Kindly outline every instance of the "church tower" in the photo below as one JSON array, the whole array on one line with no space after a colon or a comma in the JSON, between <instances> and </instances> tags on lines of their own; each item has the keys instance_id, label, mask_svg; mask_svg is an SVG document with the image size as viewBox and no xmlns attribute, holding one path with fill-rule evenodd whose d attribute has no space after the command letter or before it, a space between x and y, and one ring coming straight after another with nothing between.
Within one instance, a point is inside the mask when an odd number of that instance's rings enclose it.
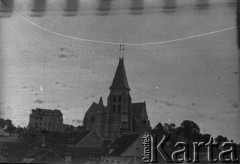
<instances>
[{"instance_id":1,"label":"church tower","mask_svg":"<svg viewBox=\"0 0 240 164\"><path fill-rule=\"evenodd\" d=\"M108 97L107 111L106 116L106 122L104 131L105 131L104 137L110 139L114 139L124 133L128 133L132 132L132 123L131 102L132 100L130 94L130 89L128 84L127 77L124 64L124 58L122 57L123 58L119 58L119 63L113 80L112 84L109 89L110 89L110 93Z\"/></svg>"}]
</instances>

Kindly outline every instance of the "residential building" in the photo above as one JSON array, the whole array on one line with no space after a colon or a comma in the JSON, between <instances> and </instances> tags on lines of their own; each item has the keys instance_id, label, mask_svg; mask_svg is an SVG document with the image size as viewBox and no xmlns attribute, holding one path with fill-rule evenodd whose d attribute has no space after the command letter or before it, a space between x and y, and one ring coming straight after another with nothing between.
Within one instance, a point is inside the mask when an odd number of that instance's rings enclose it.
<instances>
[{"instance_id":1,"label":"residential building","mask_svg":"<svg viewBox=\"0 0 240 164\"><path fill-rule=\"evenodd\" d=\"M30 117L28 127L29 129L33 129L51 131L62 131L64 130L63 121L63 115L61 111L56 109L54 110L45 109L35 108L37 109L33 109L31 115L30 113Z\"/></svg>"}]
</instances>

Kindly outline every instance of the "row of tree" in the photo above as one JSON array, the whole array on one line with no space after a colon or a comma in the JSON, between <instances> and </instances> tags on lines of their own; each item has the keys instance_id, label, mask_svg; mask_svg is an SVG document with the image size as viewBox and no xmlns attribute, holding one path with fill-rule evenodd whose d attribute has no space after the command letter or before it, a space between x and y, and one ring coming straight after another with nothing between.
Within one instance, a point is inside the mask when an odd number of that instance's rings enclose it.
<instances>
[{"instance_id":1,"label":"row of tree","mask_svg":"<svg viewBox=\"0 0 240 164\"><path fill-rule=\"evenodd\" d=\"M165 123L163 126L163 124L159 122L152 130L153 134L159 135L160 136L164 134L164 135L168 135L183 136L185 140L197 142L208 142L211 135L209 134L202 134L198 125L194 122L190 120L184 120L178 128L174 123ZM19 127L15 127L10 119L6 119L0 118L0 128L4 129L7 132L23 132L24 130L24 128ZM82 130L85 129L81 126L75 127L73 125L69 125L67 129L64 131L69 132L78 130ZM223 142L228 141L228 138L221 135L220 135L215 138L215 141L219 143Z\"/></svg>"},{"instance_id":2,"label":"row of tree","mask_svg":"<svg viewBox=\"0 0 240 164\"><path fill-rule=\"evenodd\" d=\"M174 123L169 123L171 124L166 123L163 125L159 122L153 129L153 133L159 135L172 135L183 136L185 140L189 141L200 142L204 142L206 143L210 140L208 139L212 136L209 134L202 134L198 125L194 122L190 120L184 120L178 128ZM228 141L228 138L221 135L220 135L215 138L215 141L219 143Z\"/></svg>"}]
</instances>

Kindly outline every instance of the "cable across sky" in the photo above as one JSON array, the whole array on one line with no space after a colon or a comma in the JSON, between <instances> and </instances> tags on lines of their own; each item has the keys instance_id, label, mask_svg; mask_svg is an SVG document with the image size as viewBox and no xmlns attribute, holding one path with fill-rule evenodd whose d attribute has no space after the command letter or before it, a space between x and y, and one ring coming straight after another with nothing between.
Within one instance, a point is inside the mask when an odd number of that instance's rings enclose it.
<instances>
[{"instance_id":1,"label":"cable across sky","mask_svg":"<svg viewBox=\"0 0 240 164\"><path fill-rule=\"evenodd\" d=\"M95 43L104 44L120 45L137 46L144 46L151 45L164 44L168 43L177 42L190 39L196 38L204 36L218 33L231 30L238 28L238 26L230 27L213 31L205 33L189 36L184 37L175 39L168 40L162 41L153 42L139 43L120 42L114 42L98 40L88 39L84 38L80 38L63 34L61 33L55 32L37 24L31 21L20 14L18 12L14 11L13 12L22 19L34 26L49 33L63 37L80 41L85 42ZM7 7L7 5L4 1L0 0L6 5Z\"/></svg>"},{"instance_id":2,"label":"cable across sky","mask_svg":"<svg viewBox=\"0 0 240 164\"><path fill-rule=\"evenodd\" d=\"M81 38L76 37L72 36L70 36L56 32L53 31L39 25L33 22L19 14L20 13L15 12L18 16L32 25L39 28L40 29L50 33L53 34L67 38L76 40L84 42L96 43L105 44L120 45L137 46L155 45L160 44L164 44L168 43L177 42L181 41L195 38L204 36L218 33L235 29L237 28L237 26L231 27L226 28L209 32L196 35L175 39L163 41L152 42L142 43L137 43L119 42L114 42L106 41L96 40Z\"/></svg>"}]
</instances>

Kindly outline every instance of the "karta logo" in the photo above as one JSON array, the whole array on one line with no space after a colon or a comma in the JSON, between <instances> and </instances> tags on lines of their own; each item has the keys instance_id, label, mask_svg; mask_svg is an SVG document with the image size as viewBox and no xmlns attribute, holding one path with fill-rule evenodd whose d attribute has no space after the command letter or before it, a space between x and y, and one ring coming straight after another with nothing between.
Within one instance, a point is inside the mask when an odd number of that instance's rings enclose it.
<instances>
[{"instance_id":1,"label":"karta logo","mask_svg":"<svg viewBox=\"0 0 240 164\"><path fill-rule=\"evenodd\" d=\"M207 143L201 142L194 142L190 143L182 142L177 142L174 146L174 150L170 155L165 149L170 138L170 135L166 137L164 134L159 144L158 142L157 144L157 135L154 136L150 135L146 135L142 137L143 139L143 143L144 151L142 160L146 163L157 163L158 161L157 157L158 152L163 159L164 160L169 163L175 163L173 162L180 163L184 162L200 163L199 155L200 151L199 153L201 147L204 147L208 150L206 151L207 157L209 162L214 163L218 162L219 161L225 163L235 162L235 163L239 161L239 160L236 156L236 144L231 141L224 142L220 145L219 143L215 143L212 136ZM214 151L216 151L220 146L221 150L218 155L218 159L213 157ZM190 146L192 146L192 153L189 152ZM190 157L191 153L193 155Z\"/></svg>"}]
</instances>

